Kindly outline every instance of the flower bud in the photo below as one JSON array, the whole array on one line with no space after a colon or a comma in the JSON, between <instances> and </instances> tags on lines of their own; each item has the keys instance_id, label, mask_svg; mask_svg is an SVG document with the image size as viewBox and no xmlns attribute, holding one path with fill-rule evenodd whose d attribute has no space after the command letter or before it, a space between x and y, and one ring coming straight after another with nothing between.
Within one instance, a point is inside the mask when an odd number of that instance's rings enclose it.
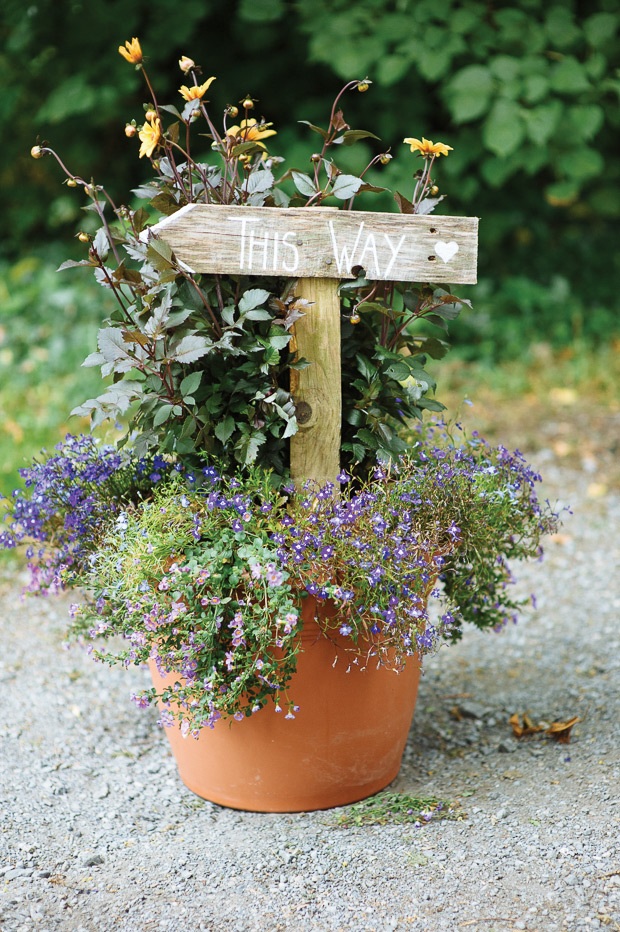
<instances>
[{"instance_id":1,"label":"flower bud","mask_svg":"<svg viewBox=\"0 0 620 932\"><path fill-rule=\"evenodd\" d=\"M31 156L36 159L38 159L44 156L44 152L40 146L36 145L31 148Z\"/></svg>"},{"instance_id":2,"label":"flower bud","mask_svg":"<svg viewBox=\"0 0 620 932\"><path fill-rule=\"evenodd\" d=\"M130 138L136 135L137 131L136 126L128 123L125 127L125 133L126 137Z\"/></svg>"},{"instance_id":3,"label":"flower bud","mask_svg":"<svg viewBox=\"0 0 620 932\"><path fill-rule=\"evenodd\" d=\"M311 157L311 161L315 163L320 161L322 156L318 153L313 153Z\"/></svg>"},{"instance_id":4,"label":"flower bud","mask_svg":"<svg viewBox=\"0 0 620 932\"><path fill-rule=\"evenodd\" d=\"M73 178L68 178L66 182L67 186L72 187L76 187L77 185L77 181Z\"/></svg>"},{"instance_id":5,"label":"flower bud","mask_svg":"<svg viewBox=\"0 0 620 932\"><path fill-rule=\"evenodd\" d=\"M242 107L247 110L250 110L254 108L254 102L251 98L247 97L242 102Z\"/></svg>"},{"instance_id":6,"label":"flower bud","mask_svg":"<svg viewBox=\"0 0 620 932\"><path fill-rule=\"evenodd\" d=\"M150 108L145 112L145 120L152 123L157 117L157 115L156 111L151 108Z\"/></svg>"},{"instance_id":7,"label":"flower bud","mask_svg":"<svg viewBox=\"0 0 620 932\"><path fill-rule=\"evenodd\" d=\"M89 237L86 233L82 232L80 232L77 237L80 242L84 243L88 243L89 241Z\"/></svg>"},{"instance_id":8,"label":"flower bud","mask_svg":"<svg viewBox=\"0 0 620 932\"><path fill-rule=\"evenodd\" d=\"M187 56L182 56L178 63L181 71L186 74L195 67L195 63L193 59L192 59Z\"/></svg>"},{"instance_id":9,"label":"flower bud","mask_svg":"<svg viewBox=\"0 0 620 932\"><path fill-rule=\"evenodd\" d=\"M380 156L380 163L384 165L389 163L393 156L389 153L385 153Z\"/></svg>"},{"instance_id":10,"label":"flower bud","mask_svg":"<svg viewBox=\"0 0 620 932\"><path fill-rule=\"evenodd\" d=\"M359 323L361 319L359 314L356 311L351 314L350 321L351 324L355 325Z\"/></svg>"},{"instance_id":11,"label":"flower bud","mask_svg":"<svg viewBox=\"0 0 620 932\"><path fill-rule=\"evenodd\" d=\"M232 105L227 108L227 112L229 116L233 119L237 117L239 112L238 107Z\"/></svg>"},{"instance_id":12,"label":"flower bud","mask_svg":"<svg viewBox=\"0 0 620 932\"><path fill-rule=\"evenodd\" d=\"M357 84L357 90L361 93L366 92L369 88L371 82L367 79L364 79Z\"/></svg>"},{"instance_id":13,"label":"flower bud","mask_svg":"<svg viewBox=\"0 0 620 932\"><path fill-rule=\"evenodd\" d=\"M439 192L439 189L437 185L432 185L429 192L432 196L436 196Z\"/></svg>"}]
</instances>

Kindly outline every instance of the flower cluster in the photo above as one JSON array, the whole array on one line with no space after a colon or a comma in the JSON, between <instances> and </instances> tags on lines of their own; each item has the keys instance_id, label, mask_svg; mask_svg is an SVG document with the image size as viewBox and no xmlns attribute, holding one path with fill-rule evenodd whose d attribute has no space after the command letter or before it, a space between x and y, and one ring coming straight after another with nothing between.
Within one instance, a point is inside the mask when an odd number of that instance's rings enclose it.
<instances>
[{"instance_id":1,"label":"flower cluster","mask_svg":"<svg viewBox=\"0 0 620 932\"><path fill-rule=\"evenodd\" d=\"M26 558L32 560L30 590L41 594L59 588L59 573L70 568L74 571L80 568L97 547L103 528L125 505L144 493L171 471L172 464L159 455L138 458L126 452L119 452L115 447L98 443L92 436L68 436L57 445L54 453L41 462L35 460L32 466L19 470L26 489L16 489L10 502L5 500L7 529L0 532L0 549L11 549L26 541Z\"/></svg>"},{"instance_id":2,"label":"flower cluster","mask_svg":"<svg viewBox=\"0 0 620 932\"><path fill-rule=\"evenodd\" d=\"M324 635L356 665L371 662L398 668L413 654L427 654L443 640L459 638L464 619L482 628L501 628L521 604L507 594L512 577L507 560L540 554L541 535L556 529L558 516L534 494L538 477L518 454L491 447L478 437L456 443L442 424L417 437L410 457L378 468L371 480L359 487L341 472L338 491L333 486L274 489L269 476L256 470L247 477L225 478L209 465L199 476L174 478L158 486L149 500L136 503L114 519L80 579L68 579L89 589L91 599L75 611L74 631L91 639L120 633L130 645L118 652L95 649L97 659L128 664L150 661L168 680L161 691L147 690L135 698L141 706L158 699L163 703L162 725L179 720L185 733L193 733L225 716L239 719L255 713L272 699L275 709L294 719L297 709L289 688L305 619L316 617Z\"/></svg>"}]
</instances>

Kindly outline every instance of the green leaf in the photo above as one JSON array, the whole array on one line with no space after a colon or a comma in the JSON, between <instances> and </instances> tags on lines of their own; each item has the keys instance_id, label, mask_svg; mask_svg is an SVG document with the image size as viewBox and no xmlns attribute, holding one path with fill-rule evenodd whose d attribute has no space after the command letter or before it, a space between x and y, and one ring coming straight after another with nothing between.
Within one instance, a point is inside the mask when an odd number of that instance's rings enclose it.
<instances>
[{"instance_id":1,"label":"green leaf","mask_svg":"<svg viewBox=\"0 0 620 932\"><path fill-rule=\"evenodd\" d=\"M494 87L492 74L489 69L481 65L473 64L458 71L447 84L444 94L444 98L456 123L470 122L482 116L488 109L490 100Z\"/></svg>"},{"instance_id":2,"label":"green leaf","mask_svg":"<svg viewBox=\"0 0 620 932\"><path fill-rule=\"evenodd\" d=\"M222 318L226 324L230 327L234 326L235 319L236 309L234 305L232 305L221 309L221 314Z\"/></svg>"},{"instance_id":3,"label":"green leaf","mask_svg":"<svg viewBox=\"0 0 620 932\"><path fill-rule=\"evenodd\" d=\"M97 232L93 241L93 247L101 260L103 261L107 258L109 251L109 240L105 230L102 226Z\"/></svg>"},{"instance_id":4,"label":"green leaf","mask_svg":"<svg viewBox=\"0 0 620 932\"><path fill-rule=\"evenodd\" d=\"M337 177L331 192L334 196L342 200L346 200L354 196L362 185L363 181L358 177L346 174L342 174Z\"/></svg>"},{"instance_id":5,"label":"green leaf","mask_svg":"<svg viewBox=\"0 0 620 932\"><path fill-rule=\"evenodd\" d=\"M322 138L326 140L328 137L328 133L323 129L305 120L301 120L297 121L309 127L313 131L317 133L322 136Z\"/></svg>"},{"instance_id":6,"label":"green leaf","mask_svg":"<svg viewBox=\"0 0 620 932\"><path fill-rule=\"evenodd\" d=\"M260 193L270 190L274 183L274 176L270 170L260 169L254 171L248 176L246 184L244 188L249 194Z\"/></svg>"},{"instance_id":7,"label":"green leaf","mask_svg":"<svg viewBox=\"0 0 620 932\"><path fill-rule=\"evenodd\" d=\"M384 371L385 375L386 376L397 381L403 381L409 377L410 373L409 367L404 362L394 362L387 367Z\"/></svg>"},{"instance_id":8,"label":"green leaf","mask_svg":"<svg viewBox=\"0 0 620 932\"><path fill-rule=\"evenodd\" d=\"M357 408L351 408L346 414L345 420L354 427L358 427L364 423L366 419L364 412Z\"/></svg>"},{"instance_id":9,"label":"green leaf","mask_svg":"<svg viewBox=\"0 0 620 932\"><path fill-rule=\"evenodd\" d=\"M313 180L306 174L295 171L292 171L292 176L295 186L300 193L306 197L310 197L316 194L317 190Z\"/></svg>"},{"instance_id":10,"label":"green leaf","mask_svg":"<svg viewBox=\"0 0 620 932\"><path fill-rule=\"evenodd\" d=\"M580 187L577 181L561 181L545 187L545 196L549 203L555 206L568 206L576 201L579 194Z\"/></svg>"},{"instance_id":11,"label":"green leaf","mask_svg":"<svg viewBox=\"0 0 620 932\"><path fill-rule=\"evenodd\" d=\"M180 391L183 397L194 394L198 388L202 379L203 373L204 372L198 371L187 375L181 382L180 387Z\"/></svg>"},{"instance_id":12,"label":"green leaf","mask_svg":"<svg viewBox=\"0 0 620 932\"><path fill-rule=\"evenodd\" d=\"M254 309L265 303L270 297L270 293L263 289L250 289L243 294L239 302L239 309L241 313L245 314L249 311Z\"/></svg>"},{"instance_id":13,"label":"green leaf","mask_svg":"<svg viewBox=\"0 0 620 932\"><path fill-rule=\"evenodd\" d=\"M284 349L287 346L291 338L289 333L284 335L274 335L269 337L269 344L275 349L279 351Z\"/></svg>"},{"instance_id":14,"label":"green leaf","mask_svg":"<svg viewBox=\"0 0 620 932\"><path fill-rule=\"evenodd\" d=\"M235 428L235 419L229 415L217 423L214 429L214 433L221 442L225 443L231 436Z\"/></svg>"},{"instance_id":15,"label":"green leaf","mask_svg":"<svg viewBox=\"0 0 620 932\"><path fill-rule=\"evenodd\" d=\"M156 411L155 415L153 419L153 426L158 427L170 418L174 406L169 404L162 404Z\"/></svg>"},{"instance_id":16,"label":"green leaf","mask_svg":"<svg viewBox=\"0 0 620 932\"><path fill-rule=\"evenodd\" d=\"M273 320L273 314L266 309L258 308L248 312L244 315L248 320L262 321Z\"/></svg>"},{"instance_id":17,"label":"green leaf","mask_svg":"<svg viewBox=\"0 0 620 932\"><path fill-rule=\"evenodd\" d=\"M569 94L577 94L589 90L591 86L584 67L577 59L572 56L565 56L563 60L557 63L553 68L551 72L551 87L557 92Z\"/></svg>"},{"instance_id":18,"label":"green leaf","mask_svg":"<svg viewBox=\"0 0 620 932\"><path fill-rule=\"evenodd\" d=\"M594 104L571 106L568 113L571 124L577 136L585 141L589 141L598 131L603 125L605 118L605 113L602 107Z\"/></svg>"},{"instance_id":19,"label":"green leaf","mask_svg":"<svg viewBox=\"0 0 620 932\"><path fill-rule=\"evenodd\" d=\"M599 12L592 15L584 21L582 27L588 42L591 46L596 47L607 44L615 39L618 29L620 18L617 12Z\"/></svg>"},{"instance_id":20,"label":"green leaf","mask_svg":"<svg viewBox=\"0 0 620 932\"><path fill-rule=\"evenodd\" d=\"M185 364L193 362L205 355L211 350L212 343L203 337L192 335L188 335L180 340L173 348L169 354L169 359Z\"/></svg>"},{"instance_id":21,"label":"green leaf","mask_svg":"<svg viewBox=\"0 0 620 932\"><path fill-rule=\"evenodd\" d=\"M435 399L427 397L423 397L417 400L417 404L420 408L428 410L435 412L440 412L446 409L444 405Z\"/></svg>"},{"instance_id":22,"label":"green leaf","mask_svg":"<svg viewBox=\"0 0 620 932\"><path fill-rule=\"evenodd\" d=\"M525 122L527 134L536 145L545 145L553 135L557 127L563 111L563 106L560 100L554 99L548 103L540 105L530 110L522 109L521 114Z\"/></svg>"},{"instance_id":23,"label":"green leaf","mask_svg":"<svg viewBox=\"0 0 620 932\"><path fill-rule=\"evenodd\" d=\"M363 428L357 432L355 436L365 444L365 446L373 450L373 451L377 450L380 444L378 440L370 430Z\"/></svg>"},{"instance_id":24,"label":"green leaf","mask_svg":"<svg viewBox=\"0 0 620 932\"><path fill-rule=\"evenodd\" d=\"M159 272L169 269L173 264L172 259L172 251L170 246L161 239L151 238L147 250L147 259Z\"/></svg>"},{"instance_id":25,"label":"green leaf","mask_svg":"<svg viewBox=\"0 0 620 932\"><path fill-rule=\"evenodd\" d=\"M561 171L571 178L579 181L583 181L601 174L604 168L604 160L599 151L591 148L583 147L584 148L568 150L561 153L557 160L557 164Z\"/></svg>"},{"instance_id":26,"label":"green leaf","mask_svg":"<svg viewBox=\"0 0 620 932\"><path fill-rule=\"evenodd\" d=\"M376 376L378 371L376 367L374 367L366 357L361 354L356 354L356 360L358 365L358 369L369 382Z\"/></svg>"},{"instance_id":27,"label":"green leaf","mask_svg":"<svg viewBox=\"0 0 620 932\"><path fill-rule=\"evenodd\" d=\"M505 157L517 149L523 140L525 133L525 129L521 114L521 109L515 102L504 99L498 99L493 106L483 125L483 140L486 147L500 157Z\"/></svg>"},{"instance_id":28,"label":"green leaf","mask_svg":"<svg viewBox=\"0 0 620 932\"><path fill-rule=\"evenodd\" d=\"M379 139L380 137L371 132L363 130L346 130L339 139L346 146L350 146L354 144L358 141L365 138Z\"/></svg>"}]
</instances>

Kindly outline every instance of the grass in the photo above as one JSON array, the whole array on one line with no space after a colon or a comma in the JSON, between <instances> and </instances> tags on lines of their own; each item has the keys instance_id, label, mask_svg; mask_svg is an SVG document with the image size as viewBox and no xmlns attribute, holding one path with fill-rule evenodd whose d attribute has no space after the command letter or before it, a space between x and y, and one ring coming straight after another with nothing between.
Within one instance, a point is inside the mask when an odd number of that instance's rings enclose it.
<instances>
[{"instance_id":1,"label":"grass","mask_svg":"<svg viewBox=\"0 0 620 932\"><path fill-rule=\"evenodd\" d=\"M365 825L405 824L410 823L420 826L439 819L455 819L464 817L455 813L449 802L433 797L417 797L409 794L385 791L347 807L328 824L344 828Z\"/></svg>"}]
</instances>

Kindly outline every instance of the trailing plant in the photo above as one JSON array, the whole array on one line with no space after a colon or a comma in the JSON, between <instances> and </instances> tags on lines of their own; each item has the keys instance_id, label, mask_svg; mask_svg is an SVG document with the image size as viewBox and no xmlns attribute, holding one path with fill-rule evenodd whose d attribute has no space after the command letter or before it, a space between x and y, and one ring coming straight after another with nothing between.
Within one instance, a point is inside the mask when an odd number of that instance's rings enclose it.
<instances>
[{"instance_id":1,"label":"trailing plant","mask_svg":"<svg viewBox=\"0 0 620 932\"><path fill-rule=\"evenodd\" d=\"M362 141L377 141L374 133L349 127L340 105L346 92L368 90L368 79L349 81L335 98L326 127L306 124L319 138L319 149L310 156L310 172L281 166L282 157L268 153L276 131L263 117L255 118L256 101L249 96L225 108L221 123L214 119L206 95L216 77L202 81L201 69L185 55L178 63L187 83L178 89L184 104L161 104L145 70L141 44L134 38L118 51L143 73L150 97L143 119L128 122L125 133L140 142L139 156L150 159L156 176L133 192L144 207L117 206L103 186L74 174L45 142L32 148L35 159L51 153L66 174L68 187L81 188L90 200L86 208L101 224L97 234L81 233L78 238L89 248L86 259L65 262L60 268L87 267L116 300L116 308L98 335L98 348L85 359L84 366L99 366L108 383L103 393L75 408L73 413L90 417L95 428L108 418L128 417L132 443L139 456L152 449L196 461L207 453L229 474L255 464L272 469L277 478L288 474L287 440L298 430L289 372L312 364L297 356L292 339L293 324L308 310L308 302L296 296L296 281L238 275L198 274L179 261L153 228L153 223L191 203L284 207L332 204L348 210L360 193L386 191L368 180L368 172L391 159L390 151L379 151L358 176L342 171L335 162L339 152ZM361 269L358 279L341 286L343 325L343 465L363 477L371 471L378 455L395 456L405 450L397 430L410 419L444 407L432 397L436 384L425 368L427 357L440 358L447 351L446 341L415 329L416 322L427 321L445 331L462 306L459 298L439 288L370 281ZM411 137L403 141L422 158L409 198L396 192L397 207L406 213L430 213L440 201L433 177L435 158L449 154L451 146Z\"/></svg>"},{"instance_id":2,"label":"trailing plant","mask_svg":"<svg viewBox=\"0 0 620 932\"><path fill-rule=\"evenodd\" d=\"M478 437L456 439L442 423L419 434L408 457L378 467L361 487L342 471L339 496L332 485L274 488L271 475L257 468L227 478L208 463L197 473L184 473L160 458L153 462L101 449L90 439L69 439L65 449L33 469L27 492L14 498L9 528L0 541L7 548L29 536L57 554L51 560L42 553L42 570L35 565L34 588L46 592L52 583L85 588L90 597L73 607L74 633L106 644L93 650L99 660L127 665L152 660L170 680L162 692L147 690L135 698L143 706L159 698L166 706L161 723L181 722L187 734L224 717L244 718L271 702L289 718L297 714L294 690L289 691L305 616L317 617L323 634L334 642L334 656L351 665L380 664L399 669L409 656L434 650L444 640L458 639L464 620L482 629L502 629L528 599L513 599L509 590L513 579L508 561L541 555L540 538L557 528L558 515L536 498L537 476L517 453L491 447ZM122 635L127 645L116 649L112 635Z\"/></svg>"}]
</instances>

